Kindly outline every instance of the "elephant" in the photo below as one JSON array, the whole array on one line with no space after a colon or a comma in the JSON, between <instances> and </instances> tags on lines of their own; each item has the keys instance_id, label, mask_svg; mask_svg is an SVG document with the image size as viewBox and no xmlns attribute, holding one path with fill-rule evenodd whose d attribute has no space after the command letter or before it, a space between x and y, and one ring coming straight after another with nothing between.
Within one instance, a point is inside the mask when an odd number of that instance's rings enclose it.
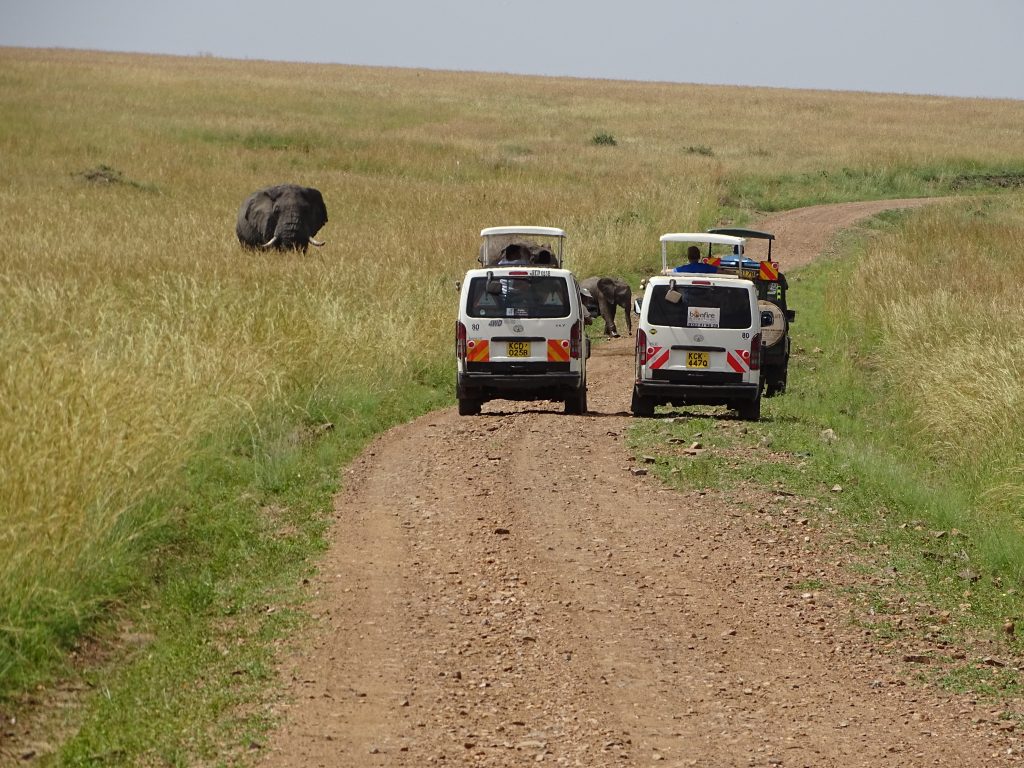
<instances>
[{"instance_id":1,"label":"elephant","mask_svg":"<svg viewBox=\"0 0 1024 768\"><path fill-rule=\"evenodd\" d=\"M290 184L283 184L259 190L248 197L239 209L236 226L236 234L241 245L248 249L298 250L306 253L309 244L319 247L325 244L313 237L328 220L327 211L321 192L314 188Z\"/></svg>"},{"instance_id":2,"label":"elephant","mask_svg":"<svg viewBox=\"0 0 1024 768\"><path fill-rule=\"evenodd\" d=\"M585 279L581 283L581 287L589 292L591 298L583 301L593 317L599 313L605 322L605 334L614 337L619 336L615 323L616 307L624 308L625 320L628 334L632 336L632 293L628 284L619 278L596 276Z\"/></svg>"}]
</instances>

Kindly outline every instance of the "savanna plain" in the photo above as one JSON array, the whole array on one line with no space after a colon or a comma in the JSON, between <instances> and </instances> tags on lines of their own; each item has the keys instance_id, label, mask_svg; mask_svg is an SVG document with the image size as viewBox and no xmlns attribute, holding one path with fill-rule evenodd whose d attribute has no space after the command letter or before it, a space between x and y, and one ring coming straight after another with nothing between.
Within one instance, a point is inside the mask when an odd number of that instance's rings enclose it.
<instances>
[{"instance_id":1,"label":"savanna plain","mask_svg":"<svg viewBox=\"0 0 1024 768\"><path fill-rule=\"evenodd\" d=\"M481 227L504 224L558 225L569 232L569 266L579 275L616 274L633 282L658 266L658 235L719 225L754 225L768 213L816 204L891 198L950 197L942 206L883 215L834 242L827 258L790 276L797 323L791 391L766 403L766 423L720 436L729 444L681 467L664 449L668 425L657 419L632 426L629 440L669 486L722 488L740 479L807 495L842 485L834 519L902 579L871 580L854 596L870 610L899 596L934 607L934 631L962 644L985 643L996 663L932 665L920 672L920 683L987 697L1015 723L1021 711L1017 635L1024 561L1024 341L1016 328L1024 312L1024 102L939 97L696 86L0 48L0 618L0 757L72 765L179 765L245 763L271 726L278 649L307 623L303 587L324 551L342 468L375 434L453 401L454 285L474 262ZM285 181L318 187L327 202L326 247L304 254L242 252L234 236L235 212L250 191ZM755 458L763 445L802 458L801 471ZM918 630L893 621L891 635Z\"/></svg>"}]
</instances>

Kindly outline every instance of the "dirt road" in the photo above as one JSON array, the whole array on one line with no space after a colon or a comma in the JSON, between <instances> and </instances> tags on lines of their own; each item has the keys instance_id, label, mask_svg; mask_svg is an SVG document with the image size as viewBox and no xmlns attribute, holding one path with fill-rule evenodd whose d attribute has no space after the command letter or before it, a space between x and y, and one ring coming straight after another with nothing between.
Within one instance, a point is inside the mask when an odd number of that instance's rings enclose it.
<instances>
[{"instance_id":1,"label":"dirt road","mask_svg":"<svg viewBox=\"0 0 1024 768\"><path fill-rule=\"evenodd\" d=\"M590 371L590 415L564 417L555 406L488 403L481 417L458 417L453 409L431 414L380 437L349 470L337 502L332 544L314 584L316 627L288 659L281 673L289 702L281 710L282 723L265 748L265 766L299 767L557 764L575 766L988 766L1016 761L1019 738L976 702L912 683L907 663L879 649L850 619L834 591L813 586L840 582L845 552L815 515L810 523L799 500L752 487L732 494L667 492L655 478L630 473L636 464L625 444L632 368L632 340L622 339L596 348ZM839 227L894 204L890 202L799 210L767 220L788 268L812 259Z\"/></svg>"}]
</instances>

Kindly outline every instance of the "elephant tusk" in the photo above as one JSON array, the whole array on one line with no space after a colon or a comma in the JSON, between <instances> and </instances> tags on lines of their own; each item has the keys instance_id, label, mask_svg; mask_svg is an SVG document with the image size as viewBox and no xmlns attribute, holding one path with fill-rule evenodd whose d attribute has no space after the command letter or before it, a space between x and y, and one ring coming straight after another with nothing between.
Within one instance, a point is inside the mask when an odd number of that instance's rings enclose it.
<instances>
[{"instance_id":1,"label":"elephant tusk","mask_svg":"<svg viewBox=\"0 0 1024 768\"><path fill-rule=\"evenodd\" d=\"M312 237L309 237L309 242L313 245L317 247L322 247L326 244L324 243L326 242L318 241Z\"/></svg>"},{"instance_id":2,"label":"elephant tusk","mask_svg":"<svg viewBox=\"0 0 1024 768\"><path fill-rule=\"evenodd\" d=\"M277 236L276 235L260 247L264 249L269 248L275 244L277 240Z\"/></svg>"}]
</instances>

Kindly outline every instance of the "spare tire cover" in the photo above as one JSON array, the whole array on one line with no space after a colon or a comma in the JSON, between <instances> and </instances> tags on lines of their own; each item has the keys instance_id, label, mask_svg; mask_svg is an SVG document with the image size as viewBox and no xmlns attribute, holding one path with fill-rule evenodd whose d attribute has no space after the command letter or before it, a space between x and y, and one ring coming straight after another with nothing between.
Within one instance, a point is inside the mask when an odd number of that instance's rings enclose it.
<instances>
[{"instance_id":1,"label":"spare tire cover","mask_svg":"<svg viewBox=\"0 0 1024 768\"><path fill-rule=\"evenodd\" d=\"M773 316L774 321L771 326L762 327L761 332L763 346L770 347L779 343L784 337L786 333L787 323L785 316L781 308L773 302L763 299L758 301L758 308L760 312L771 312Z\"/></svg>"}]
</instances>

